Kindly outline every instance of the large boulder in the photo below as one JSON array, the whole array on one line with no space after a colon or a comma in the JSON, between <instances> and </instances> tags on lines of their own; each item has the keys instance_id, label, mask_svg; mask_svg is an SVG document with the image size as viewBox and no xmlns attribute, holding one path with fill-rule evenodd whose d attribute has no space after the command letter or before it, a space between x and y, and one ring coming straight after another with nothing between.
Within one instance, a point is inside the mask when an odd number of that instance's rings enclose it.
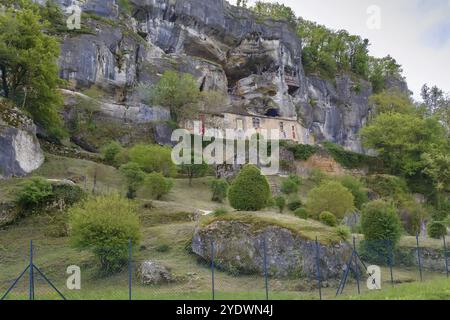
<instances>
[{"instance_id":1,"label":"large boulder","mask_svg":"<svg viewBox=\"0 0 450 320\"><path fill-rule=\"evenodd\" d=\"M10 108L0 101L0 178L20 177L26 175L39 168L44 163L44 155L36 135L36 128L32 121L17 110Z\"/></svg>"},{"instance_id":2,"label":"large boulder","mask_svg":"<svg viewBox=\"0 0 450 320\"><path fill-rule=\"evenodd\" d=\"M293 231L274 225L259 229L254 225L248 224L238 221L222 221L218 220L206 226L196 228L192 243L192 251L197 255L207 261L211 261L212 243L214 244L214 256L217 267L232 272L247 274L264 274L264 241L266 242L267 262L268 275L280 277L298 276L315 277L317 270L315 241L308 240ZM323 279L337 278L342 275L342 271L346 261L350 257L352 249L347 243L324 244L320 242L320 253L319 262Z\"/></svg>"},{"instance_id":3,"label":"large boulder","mask_svg":"<svg viewBox=\"0 0 450 320\"><path fill-rule=\"evenodd\" d=\"M138 266L137 271L137 276L141 284L146 285L156 285L173 282L173 277L169 269L165 266L157 262L153 261L144 261Z\"/></svg>"}]
</instances>

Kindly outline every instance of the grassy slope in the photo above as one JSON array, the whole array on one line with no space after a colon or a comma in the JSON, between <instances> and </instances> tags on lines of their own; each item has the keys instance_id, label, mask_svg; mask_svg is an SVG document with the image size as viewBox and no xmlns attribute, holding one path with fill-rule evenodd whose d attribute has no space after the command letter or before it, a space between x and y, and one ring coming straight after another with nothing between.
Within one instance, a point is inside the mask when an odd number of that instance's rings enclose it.
<instances>
[{"instance_id":1,"label":"grassy slope","mask_svg":"<svg viewBox=\"0 0 450 320\"><path fill-rule=\"evenodd\" d=\"M171 269L177 280L174 284L156 287L143 287L134 282L133 298L138 299L209 299L211 295L211 273L208 265L198 260L186 250L196 224L192 219L196 209L209 210L225 206L211 202L208 188L209 178L195 179L191 187L186 180L175 180L175 187L164 201L147 201L144 194L140 198L143 239L139 249L135 249L135 262L150 259L162 262ZM45 235L50 221L46 215L25 218L10 226L0 229L0 293L2 293L26 265L27 261L29 240L33 239L35 247L35 262L70 299L128 299L127 271L110 277L99 277L95 258L88 252L81 252L71 248L67 238L52 238ZM122 180L116 169L87 161L64 158L48 155L45 165L34 174L59 179L75 176L86 175L88 179L87 189L91 191L94 172L97 171L98 189L104 192L121 189ZM264 299L264 278L257 276L243 276L235 277L223 272L216 271L216 299ZM269 283L271 299L317 299L318 295L312 279L270 279ZM315 222L309 221L301 221L288 214L281 215L270 210L254 214L250 218L239 213L238 218L255 220L259 223L275 223L300 229L308 238L314 237L316 233L323 234L325 238L331 234L329 229ZM82 270L82 290L76 292L65 289L66 267L73 264L80 266ZM394 269L396 281L407 282L418 279L416 270ZM39 277L36 288L38 298L57 298ZM13 191L21 179L0 182L0 190L13 198ZM27 298L27 275L19 284L12 297ZM439 281L428 285L438 291L432 297L446 293L445 282ZM323 290L325 299L334 299L336 284L330 282L330 287ZM355 282L349 284L344 293L347 295L355 293ZM383 270L384 288L389 288L388 270ZM420 298L433 289L424 289L417 293ZM386 295L396 297L398 293L386 291ZM434 274L426 277L427 281L439 275ZM203 222L210 220L207 216ZM410 289L411 295L414 289Z\"/></svg>"}]
</instances>

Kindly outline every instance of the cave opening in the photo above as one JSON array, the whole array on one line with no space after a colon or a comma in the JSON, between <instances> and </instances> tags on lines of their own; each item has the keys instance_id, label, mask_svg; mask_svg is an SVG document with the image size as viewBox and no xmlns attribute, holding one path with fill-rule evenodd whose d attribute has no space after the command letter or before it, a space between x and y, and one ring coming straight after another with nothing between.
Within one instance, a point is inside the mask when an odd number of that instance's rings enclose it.
<instances>
[{"instance_id":1,"label":"cave opening","mask_svg":"<svg viewBox=\"0 0 450 320\"><path fill-rule=\"evenodd\" d=\"M271 108L270 110L269 108L265 114L266 116L271 117L279 117L280 115L280 114L278 109Z\"/></svg>"}]
</instances>

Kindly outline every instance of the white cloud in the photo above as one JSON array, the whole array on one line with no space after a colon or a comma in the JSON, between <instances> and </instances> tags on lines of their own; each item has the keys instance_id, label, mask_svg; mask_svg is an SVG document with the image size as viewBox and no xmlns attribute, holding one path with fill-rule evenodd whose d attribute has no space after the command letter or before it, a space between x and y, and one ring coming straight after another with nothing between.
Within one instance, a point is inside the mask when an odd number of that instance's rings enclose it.
<instances>
[{"instance_id":1,"label":"white cloud","mask_svg":"<svg viewBox=\"0 0 450 320\"><path fill-rule=\"evenodd\" d=\"M370 51L372 55L381 57L390 54L402 65L410 88L414 93L415 98L419 98L421 86L425 83L438 86L450 92L450 0L324 0L277 0L292 8L297 15L335 29L345 29L352 33L369 39L371 43ZM381 10L381 30L370 30L367 26L367 8L372 5L378 5ZM235 0L230 1L235 4Z\"/></svg>"}]
</instances>

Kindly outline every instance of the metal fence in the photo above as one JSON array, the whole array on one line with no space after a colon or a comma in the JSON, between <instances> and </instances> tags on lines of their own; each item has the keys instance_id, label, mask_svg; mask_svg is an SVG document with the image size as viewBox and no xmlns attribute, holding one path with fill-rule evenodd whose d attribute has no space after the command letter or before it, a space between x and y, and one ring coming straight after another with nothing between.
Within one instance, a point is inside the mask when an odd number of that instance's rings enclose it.
<instances>
[{"instance_id":1,"label":"metal fence","mask_svg":"<svg viewBox=\"0 0 450 320\"><path fill-rule=\"evenodd\" d=\"M101 273L93 256L86 256L83 260L67 258L57 263L48 263L39 257L42 246L35 246L31 240L29 251L23 254L23 269L7 270L10 276L14 270L15 276L0 281L0 300L23 299L79 299L94 300L98 299L115 300L167 300L184 299L203 300L207 299L220 300L322 299L330 299L342 295L352 295L363 294L373 289L384 289L403 283L430 280L449 277L448 252L446 238L442 238L442 247L431 249L420 245L422 240L418 235L414 245L400 250L389 241L369 241L353 239L347 244L348 250L346 255L341 257L338 271L334 277L329 277L329 259L318 239L307 243L314 257L309 257L314 265L308 274L280 276L272 270L277 262L271 256L271 251L264 237L257 245L253 269L242 270L228 264L217 244L213 242L207 245L210 251L206 259L196 259L193 254L185 264L190 264L191 271L183 274L173 273L163 265L146 259L140 253L140 248L131 246L131 241L125 248L127 255L122 264L122 269L107 273ZM81 269L81 288L76 288L76 266Z\"/></svg>"}]
</instances>

